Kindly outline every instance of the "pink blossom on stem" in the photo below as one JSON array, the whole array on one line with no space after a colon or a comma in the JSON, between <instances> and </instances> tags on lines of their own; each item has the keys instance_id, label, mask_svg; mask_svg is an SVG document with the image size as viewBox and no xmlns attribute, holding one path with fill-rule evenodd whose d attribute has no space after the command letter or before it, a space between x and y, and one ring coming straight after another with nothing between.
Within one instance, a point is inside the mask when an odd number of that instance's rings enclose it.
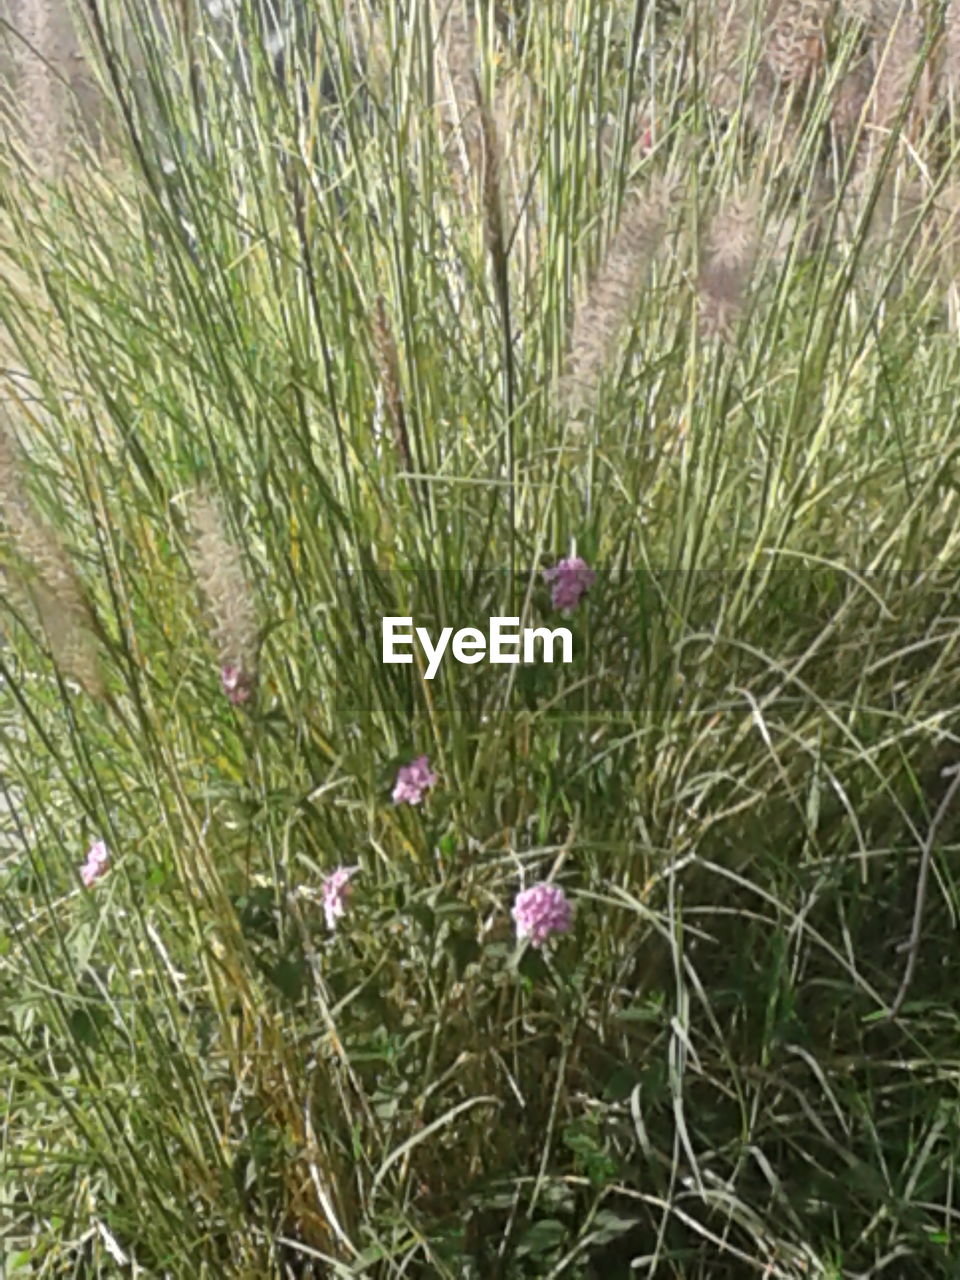
<instances>
[{"instance_id":1,"label":"pink blossom on stem","mask_svg":"<svg viewBox=\"0 0 960 1280\"><path fill-rule=\"evenodd\" d=\"M568 614L572 613L579 603L582 595L592 586L596 579L596 574L581 557L569 557L561 560L554 566L543 571L544 580L552 586L551 600L554 608Z\"/></svg>"},{"instance_id":2,"label":"pink blossom on stem","mask_svg":"<svg viewBox=\"0 0 960 1280\"><path fill-rule=\"evenodd\" d=\"M109 856L105 842L101 840L93 844L88 852L86 860L81 869L81 877L85 886L88 888L108 870Z\"/></svg>"},{"instance_id":3,"label":"pink blossom on stem","mask_svg":"<svg viewBox=\"0 0 960 1280\"><path fill-rule=\"evenodd\" d=\"M436 784L437 779L435 774L430 770L428 756L422 755L411 763L400 768L392 795L394 803L419 804L425 791Z\"/></svg>"},{"instance_id":4,"label":"pink blossom on stem","mask_svg":"<svg viewBox=\"0 0 960 1280\"><path fill-rule=\"evenodd\" d=\"M540 947L551 933L564 933L570 929L572 921L572 908L560 886L544 882L518 893L512 912L519 938L529 938L533 947Z\"/></svg>"},{"instance_id":5,"label":"pink blossom on stem","mask_svg":"<svg viewBox=\"0 0 960 1280\"><path fill-rule=\"evenodd\" d=\"M360 869L356 866L350 867L340 866L325 879L322 888L324 909L327 926L331 930L336 929L336 920L344 915L345 901L351 889L350 879Z\"/></svg>"},{"instance_id":6,"label":"pink blossom on stem","mask_svg":"<svg viewBox=\"0 0 960 1280\"><path fill-rule=\"evenodd\" d=\"M232 704L237 705L247 702L251 696L252 680L248 673L244 672L241 667L235 664L227 663L221 667L221 681L226 694Z\"/></svg>"}]
</instances>

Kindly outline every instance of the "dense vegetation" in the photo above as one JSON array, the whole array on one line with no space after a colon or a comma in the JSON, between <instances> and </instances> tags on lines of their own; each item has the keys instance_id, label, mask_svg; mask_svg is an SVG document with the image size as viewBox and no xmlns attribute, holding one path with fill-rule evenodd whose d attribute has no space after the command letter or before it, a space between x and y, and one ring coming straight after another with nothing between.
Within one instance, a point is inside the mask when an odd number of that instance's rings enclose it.
<instances>
[{"instance_id":1,"label":"dense vegetation","mask_svg":"<svg viewBox=\"0 0 960 1280\"><path fill-rule=\"evenodd\" d=\"M232 26L172 3L158 26L141 0L85 3L89 42L109 107L100 137L51 171L15 147L4 152L0 525L3 567L0 1158L3 1275L42 1277L742 1277L956 1276L960 1140L955 776L960 667L956 238L960 13L956 4L650 5L619 0L513 5L308 1L308 21L282 56L248 0ZM382 663L381 617L482 629L497 614L572 631L573 663L425 667ZM546 940L524 935L519 893L550 883ZM558 596L574 559L585 574Z\"/></svg>"}]
</instances>

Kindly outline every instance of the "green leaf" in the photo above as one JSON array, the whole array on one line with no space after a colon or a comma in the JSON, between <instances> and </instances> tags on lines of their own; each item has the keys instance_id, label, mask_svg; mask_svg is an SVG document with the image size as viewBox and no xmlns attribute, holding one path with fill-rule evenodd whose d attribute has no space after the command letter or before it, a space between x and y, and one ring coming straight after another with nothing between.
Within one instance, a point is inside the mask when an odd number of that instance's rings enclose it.
<instances>
[{"instance_id":1,"label":"green leaf","mask_svg":"<svg viewBox=\"0 0 960 1280\"><path fill-rule=\"evenodd\" d=\"M71 1034L76 1041L90 1048L102 1048L102 1038L100 1034L109 1021L107 1014L103 1009L92 1005L89 1009L85 1008L76 1009L70 1016L68 1023Z\"/></svg>"},{"instance_id":2,"label":"green leaf","mask_svg":"<svg viewBox=\"0 0 960 1280\"><path fill-rule=\"evenodd\" d=\"M301 956L295 959L283 959L268 970L270 979L286 998L293 1002L299 1000L303 990L306 973L305 959Z\"/></svg>"},{"instance_id":3,"label":"green leaf","mask_svg":"<svg viewBox=\"0 0 960 1280\"><path fill-rule=\"evenodd\" d=\"M603 1088L604 1100L613 1102L620 1101L628 1097L636 1086L642 1081L642 1074L638 1069L628 1064L620 1064L609 1076Z\"/></svg>"},{"instance_id":4,"label":"green leaf","mask_svg":"<svg viewBox=\"0 0 960 1280\"><path fill-rule=\"evenodd\" d=\"M458 980L462 979L464 973L469 964L479 962L481 954L481 948L475 936L462 934L458 934L447 939L445 943L445 949L453 959Z\"/></svg>"},{"instance_id":5,"label":"green leaf","mask_svg":"<svg viewBox=\"0 0 960 1280\"><path fill-rule=\"evenodd\" d=\"M540 950L531 946L527 946L517 964L517 971L523 977L534 983L550 981L550 973Z\"/></svg>"},{"instance_id":6,"label":"green leaf","mask_svg":"<svg viewBox=\"0 0 960 1280\"><path fill-rule=\"evenodd\" d=\"M569 1230L564 1223L556 1219L541 1219L533 1224L520 1239L516 1251L518 1257L526 1255L541 1256L563 1245L569 1236Z\"/></svg>"},{"instance_id":7,"label":"green leaf","mask_svg":"<svg viewBox=\"0 0 960 1280\"><path fill-rule=\"evenodd\" d=\"M637 1217L623 1217L610 1210L602 1209L595 1216L591 1228L592 1243L596 1245L602 1245L618 1238L634 1229L642 1220Z\"/></svg>"}]
</instances>

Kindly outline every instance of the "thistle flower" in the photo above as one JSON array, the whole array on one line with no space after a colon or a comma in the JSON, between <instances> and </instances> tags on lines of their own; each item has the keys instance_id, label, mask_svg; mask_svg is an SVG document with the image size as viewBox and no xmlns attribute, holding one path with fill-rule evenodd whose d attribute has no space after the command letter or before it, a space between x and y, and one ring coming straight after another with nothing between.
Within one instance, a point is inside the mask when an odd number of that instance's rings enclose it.
<instances>
[{"instance_id":1,"label":"thistle flower","mask_svg":"<svg viewBox=\"0 0 960 1280\"><path fill-rule=\"evenodd\" d=\"M564 933L570 929L572 921L572 907L559 886L542 882L518 894L512 910L512 915L517 927L517 934L520 939L529 938L532 945L539 948L551 933Z\"/></svg>"},{"instance_id":2,"label":"thistle flower","mask_svg":"<svg viewBox=\"0 0 960 1280\"><path fill-rule=\"evenodd\" d=\"M556 565L543 571L543 578L548 584L552 584L551 600L553 608L570 615L575 610L583 594L592 586L596 579L596 574L581 557L575 556L563 559Z\"/></svg>"},{"instance_id":3,"label":"thistle flower","mask_svg":"<svg viewBox=\"0 0 960 1280\"><path fill-rule=\"evenodd\" d=\"M395 804L406 803L415 805L420 803L424 792L437 783L436 775L430 770L428 756L424 754L409 764L400 768L392 795Z\"/></svg>"},{"instance_id":4,"label":"thistle flower","mask_svg":"<svg viewBox=\"0 0 960 1280\"><path fill-rule=\"evenodd\" d=\"M322 890L324 910L327 926L332 932L336 927L336 920L344 915L346 899L351 889L350 879L359 870L358 866L347 867L342 865L324 879Z\"/></svg>"},{"instance_id":5,"label":"thistle flower","mask_svg":"<svg viewBox=\"0 0 960 1280\"><path fill-rule=\"evenodd\" d=\"M88 852L87 857L80 874L84 884L88 888L108 870L109 856L105 842L101 840L93 844Z\"/></svg>"},{"instance_id":6,"label":"thistle flower","mask_svg":"<svg viewBox=\"0 0 960 1280\"><path fill-rule=\"evenodd\" d=\"M206 600L218 652L221 680L225 694L235 706L250 700L256 681L256 619L252 596L243 569L239 551L227 536L221 512L214 498L201 492L193 502L191 517L196 539L191 553L194 570Z\"/></svg>"}]
</instances>

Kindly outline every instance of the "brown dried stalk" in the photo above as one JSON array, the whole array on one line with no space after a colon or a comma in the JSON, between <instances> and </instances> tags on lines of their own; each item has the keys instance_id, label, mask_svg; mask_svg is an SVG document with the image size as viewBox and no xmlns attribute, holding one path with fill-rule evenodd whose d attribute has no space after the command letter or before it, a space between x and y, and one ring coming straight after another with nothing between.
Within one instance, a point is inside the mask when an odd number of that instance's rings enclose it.
<instances>
[{"instance_id":1,"label":"brown dried stalk","mask_svg":"<svg viewBox=\"0 0 960 1280\"><path fill-rule=\"evenodd\" d=\"M411 455L399 375L399 364L397 350L387 316L384 298L379 294L375 303L373 319L373 336L386 408L392 425L397 452L405 469L412 470Z\"/></svg>"}]
</instances>

